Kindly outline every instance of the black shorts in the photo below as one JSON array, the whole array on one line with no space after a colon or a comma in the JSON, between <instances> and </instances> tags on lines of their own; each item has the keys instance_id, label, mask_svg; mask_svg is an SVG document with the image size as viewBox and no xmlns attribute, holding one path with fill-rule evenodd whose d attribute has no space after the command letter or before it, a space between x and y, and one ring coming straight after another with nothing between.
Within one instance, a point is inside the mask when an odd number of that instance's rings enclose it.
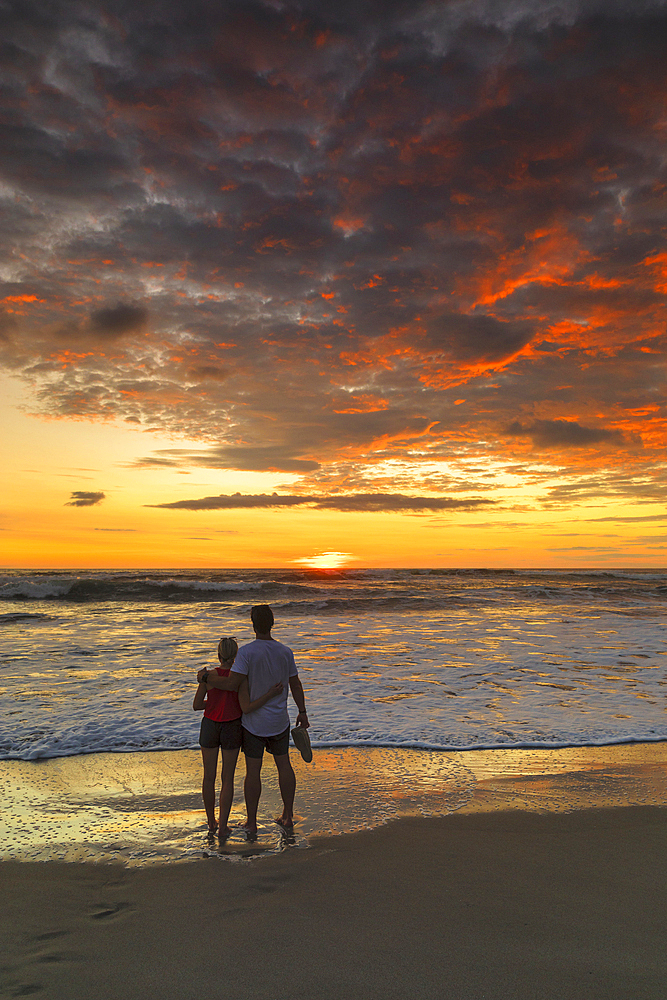
<instances>
[{"instance_id":1,"label":"black shorts","mask_svg":"<svg viewBox=\"0 0 667 1000\"><path fill-rule=\"evenodd\" d=\"M225 750L239 749L242 744L242 731L241 718L223 722L218 722L203 716L201 725L199 743L202 748L221 748Z\"/></svg>"},{"instance_id":2,"label":"black shorts","mask_svg":"<svg viewBox=\"0 0 667 1000\"><path fill-rule=\"evenodd\" d=\"M275 736L261 737L256 735L243 728L243 751L245 756L257 759L262 759L265 749L275 756L282 756L288 753L290 728L288 726L283 732Z\"/></svg>"}]
</instances>

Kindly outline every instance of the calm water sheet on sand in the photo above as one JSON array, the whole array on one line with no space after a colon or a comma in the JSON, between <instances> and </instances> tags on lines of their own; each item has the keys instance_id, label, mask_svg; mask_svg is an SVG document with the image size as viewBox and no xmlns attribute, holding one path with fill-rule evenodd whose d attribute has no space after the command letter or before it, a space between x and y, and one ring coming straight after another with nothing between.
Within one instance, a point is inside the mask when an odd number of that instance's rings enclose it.
<instances>
[{"instance_id":1,"label":"calm water sheet on sand","mask_svg":"<svg viewBox=\"0 0 667 1000\"><path fill-rule=\"evenodd\" d=\"M287 847L305 848L316 839L383 827L386 823L413 817L439 818L455 814L497 814L507 811L552 814L624 807L664 807L667 803L667 743L657 743L551 750L433 751L381 748L317 748L312 764L304 764L297 753L291 754L297 776L296 825L288 838L272 819L282 811L274 767L267 761L262 773L263 787L257 841L248 842L240 824L245 820L241 787L244 764L239 764L231 823L240 825L225 842L208 837L201 799L201 761L197 750L122 754L103 753L35 761L0 761L0 861L103 862L134 868L214 858L227 861L241 861L279 854Z\"/></svg>"},{"instance_id":2,"label":"calm water sheet on sand","mask_svg":"<svg viewBox=\"0 0 667 1000\"><path fill-rule=\"evenodd\" d=\"M202 841L197 715L191 709L195 670L213 662L217 638L228 633L250 641L249 610L253 603L271 603L276 615L275 635L294 649L308 699L316 761L307 768L298 757L297 844L317 834L349 832L405 815L443 815L460 810L495 808L578 809L587 805L663 804L667 732L667 574L654 571L438 571L180 570L176 571L7 572L0 579L1 690L0 783L5 804L0 857L116 861L132 864L197 857L220 848ZM222 853L226 858L272 853L284 846L271 820L279 801L271 768L266 767L261 836L253 847L234 835ZM234 818L243 818L239 776Z\"/></svg>"}]
</instances>

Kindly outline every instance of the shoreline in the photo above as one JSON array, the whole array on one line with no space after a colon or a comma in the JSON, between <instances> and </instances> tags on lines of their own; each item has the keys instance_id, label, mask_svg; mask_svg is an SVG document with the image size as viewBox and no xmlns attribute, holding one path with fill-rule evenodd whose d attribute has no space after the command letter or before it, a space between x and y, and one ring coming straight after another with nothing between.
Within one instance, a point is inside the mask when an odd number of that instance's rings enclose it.
<instances>
[{"instance_id":1,"label":"shoreline","mask_svg":"<svg viewBox=\"0 0 667 1000\"><path fill-rule=\"evenodd\" d=\"M631 736L612 739L592 740L584 742L556 742L550 743L531 741L508 743L469 744L464 746L439 744L408 740L404 742L382 742L375 740L310 740L313 750L351 749L378 750L410 750L449 754L488 751L541 750L547 751L609 748L639 744L667 743L667 734L652 736ZM12 756L0 758L0 764L13 761L17 762L34 763L103 754L137 754L190 752L199 750L199 743L194 743L189 746L121 747L94 749L83 747L79 750L32 757ZM296 752L294 745L290 743L290 751Z\"/></svg>"},{"instance_id":2,"label":"shoreline","mask_svg":"<svg viewBox=\"0 0 667 1000\"><path fill-rule=\"evenodd\" d=\"M297 776L296 825L289 842L271 819L281 811L274 766L269 759L264 765L259 838L250 844L239 829L224 844L207 838L201 796L201 758L197 751L156 751L128 754L92 754L35 761L0 761L0 790L5 806L0 823L0 860L66 862L102 862L133 867L160 865L212 857L235 861L280 853L286 846L307 847L320 837L373 829L407 817L516 811L558 813L633 805L667 806L667 742L556 749L516 749L436 752L395 748L315 748L313 764L305 765L295 751L291 754ZM232 823L243 822L242 781L244 767L241 760L237 771Z\"/></svg>"},{"instance_id":3,"label":"shoreline","mask_svg":"<svg viewBox=\"0 0 667 1000\"><path fill-rule=\"evenodd\" d=\"M316 1000L343 1000L360 995L375 1000L440 1000L441 996L461 1000L663 1000L667 978L667 959L664 949L667 916L664 853L667 842L667 809L630 805L624 808L589 808L567 813L500 811L425 818L405 817L377 829L313 840L309 851L286 850L260 865L200 863L139 868L93 865L0 863L0 878L6 902L0 914L3 943L2 996L38 995L44 1000L119 1000L141 1000L158 995L166 1000L190 1000L231 992L256 1000L306 993Z\"/></svg>"}]
</instances>

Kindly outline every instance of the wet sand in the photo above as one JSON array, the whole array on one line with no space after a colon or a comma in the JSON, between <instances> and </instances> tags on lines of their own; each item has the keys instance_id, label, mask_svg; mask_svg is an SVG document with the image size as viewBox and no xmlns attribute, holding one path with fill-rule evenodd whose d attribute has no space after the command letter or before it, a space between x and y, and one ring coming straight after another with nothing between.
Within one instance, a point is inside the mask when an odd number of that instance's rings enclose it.
<instances>
[{"instance_id":1,"label":"wet sand","mask_svg":"<svg viewBox=\"0 0 667 1000\"><path fill-rule=\"evenodd\" d=\"M557 814L516 812L474 813L431 819L404 819L375 830L316 841L309 851L291 850L254 863L221 864L211 859L192 864L129 869L114 865L76 865L6 862L0 867L4 904L1 916L4 941L3 997L34 995L50 1000L134 1000L236 996L259 1000L303 996L321 1000L435 998L509 1000L662 1000L667 989L665 854L667 843L667 810L647 806Z\"/></svg>"},{"instance_id":2,"label":"wet sand","mask_svg":"<svg viewBox=\"0 0 667 1000\"><path fill-rule=\"evenodd\" d=\"M434 795L419 800L433 805L440 791L465 798L454 815L406 816L349 834L309 837L308 846L275 849L253 859L200 851L191 864L164 860L143 865L118 853L111 863L5 861L0 865L1 997L35 996L49 1000L185 1000L232 995L257 1000L306 996L319 1000L424 998L428 1000L662 1000L667 993L667 965L664 943L667 930L665 744L553 752L521 757L521 751L488 752L465 765L474 781L461 785L459 771L432 773ZM75 772L89 779L100 761L75 759L57 773L71 776L63 806L74 830ZM32 770L32 785L14 792L37 808L39 779L56 771ZM124 780L132 766L138 783L149 767L118 754L116 765ZM362 791L373 783L368 767L356 777ZM622 805L623 796L654 802L650 805ZM119 815L136 795L126 787ZM385 802L398 787L387 780ZM325 767L310 776L316 786ZM21 767L3 771L17 778Z\"/></svg>"},{"instance_id":3,"label":"wet sand","mask_svg":"<svg viewBox=\"0 0 667 1000\"><path fill-rule=\"evenodd\" d=\"M292 754L297 780L295 844L304 849L314 836L354 832L410 816L445 816L454 812L512 810L555 812L632 805L667 806L667 742L553 750L503 750L436 753L402 749L316 748L312 764L305 765L298 754ZM264 764L259 839L250 846L238 831L224 845L208 841L201 797L201 756L197 750L147 753L100 754L35 761L0 761L0 860L114 862L133 866L193 861L212 854L224 860L279 852L285 846L279 830L271 821L281 810L275 770L270 759ZM238 764L235 801L231 823L244 822L242 795L243 763Z\"/></svg>"}]
</instances>

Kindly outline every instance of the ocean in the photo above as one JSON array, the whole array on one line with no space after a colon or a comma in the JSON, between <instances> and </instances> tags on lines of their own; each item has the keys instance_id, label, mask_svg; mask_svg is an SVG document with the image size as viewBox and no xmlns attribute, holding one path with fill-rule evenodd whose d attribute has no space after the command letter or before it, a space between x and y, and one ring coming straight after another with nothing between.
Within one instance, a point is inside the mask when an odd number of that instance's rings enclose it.
<instances>
[{"instance_id":1,"label":"ocean","mask_svg":"<svg viewBox=\"0 0 667 1000\"><path fill-rule=\"evenodd\" d=\"M306 693L313 746L453 750L578 747L667 740L667 571L621 570L236 570L6 571L0 576L1 759L23 761L106 752L163 751L198 747L199 715L191 710L197 669L214 663L218 638L235 634L240 644L253 638L248 614L253 603L270 603L276 616L275 637L293 648Z\"/></svg>"}]
</instances>

